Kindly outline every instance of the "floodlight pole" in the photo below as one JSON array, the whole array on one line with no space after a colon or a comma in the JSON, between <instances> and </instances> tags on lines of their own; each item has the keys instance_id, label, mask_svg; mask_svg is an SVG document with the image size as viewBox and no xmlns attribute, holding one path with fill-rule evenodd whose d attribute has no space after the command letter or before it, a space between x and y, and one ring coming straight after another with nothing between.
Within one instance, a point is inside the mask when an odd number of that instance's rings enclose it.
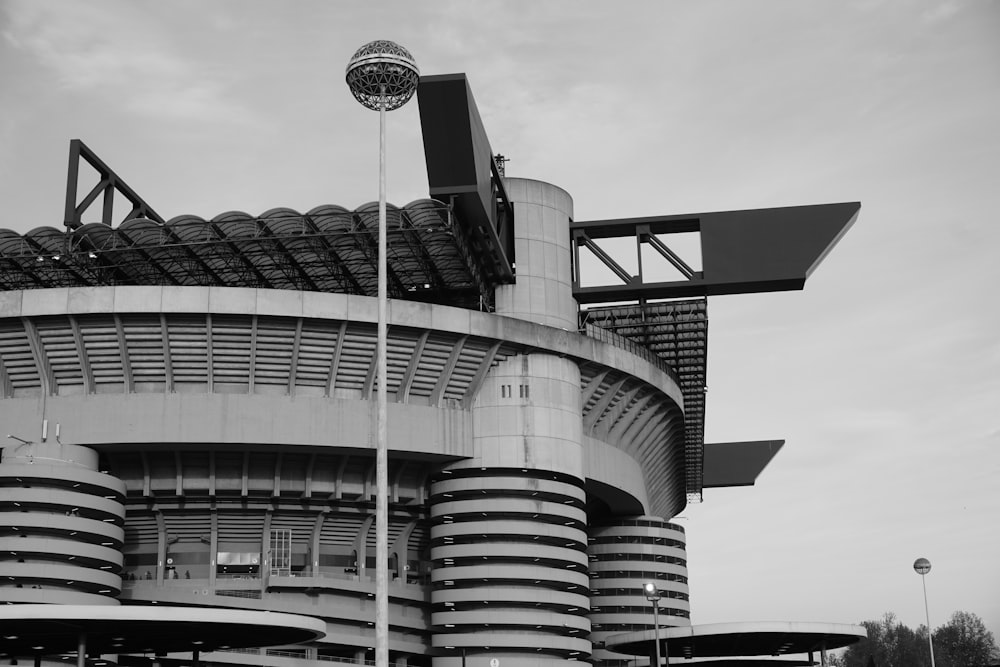
<instances>
[{"instance_id":1,"label":"floodlight pole","mask_svg":"<svg viewBox=\"0 0 1000 667\"><path fill-rule=\"evenodd\" d=\"M418 84L419 72L410 52L389 40L376 40L365 45L355 53L348 65L346 75L348 85L357 100L365 107L379 112L379 201L377 279L377 337L375 367L376 383L376 491L375 528L376 532L375 659L377 667L389 667L388 516L387 367L387 223L386 200L386 112L400 107L412 97ZM367 558L362 552L358 558Z\"/></svg>"},{"instance_id":2,"label":"floodlight pole","mask_svg":"<svg viewBox=\"0 0 1000 667\"><path fill-rule=\"evenodd\" d=\"M388 667L388 462L387 439L387 266L386 161L386 114L385 89L383 85L379 106L380 130L380 151L378 251L377 284L377 407L376 484L376 667Z\"/></svg>"},{"instance_id":3,"label":"floodlight pole","mask_svg":"<svg viewBox=\"0 0 1000 667\"><path fill-rule=\"evenodd\" d=\"M656 667L661 667L660 636L660 629L658 615L658 599L652 599L653 611L654 633L654 647Z\"/></svg>"},{"instance_id":4,"label":"floodlight pole","mask_svg":"<svg viewBox=\"0 0 1000 667\"><path fill-rule=\"evenodd\" d=\"M931 562L925 558L920 558L915 561L913 566L915 571L921 576L925 607L925 614L927 625L928 639L931 667L935 667L935 663L932 636L932 630L930 622L926 586L926 575L931 569Z\"/></svg>"},{"instance_id":5,"label":"floodlight pole","mask_svg":"<svg viewBox=\"0 0 1000 667\"><path fill-rule=\"evenodd\" d=\"M659 602L661 598L660 591L654 582L648 582L643 586L645 597L653 604L654 644L654 651L656 667L661 667L661 645L659 615ZM668 645L664 644L664 650L666 654L666 663L669 667L669 650Z\"/></svg>"}]
</instances>

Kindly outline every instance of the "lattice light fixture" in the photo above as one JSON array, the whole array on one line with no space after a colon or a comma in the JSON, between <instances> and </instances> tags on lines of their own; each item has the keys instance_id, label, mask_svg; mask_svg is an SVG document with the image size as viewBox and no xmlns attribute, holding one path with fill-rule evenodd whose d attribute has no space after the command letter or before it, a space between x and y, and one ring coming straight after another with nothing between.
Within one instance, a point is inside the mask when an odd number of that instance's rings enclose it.
<instances>
[{"instance_id":1,"label":"lattice light fixture","mask_svg":"<svg viewBox=\"0 0 1000 667\"><path fill-rule=\"evenodd\" d=\"M375 40L358 49L348 63L346 70L346 82L355 98L367 108L378 111L381 105L388 111L395 110L408 102L416 90L419 78L419 70L411 54L403 47L389 40Z\"/></svg>"}]
</instances>

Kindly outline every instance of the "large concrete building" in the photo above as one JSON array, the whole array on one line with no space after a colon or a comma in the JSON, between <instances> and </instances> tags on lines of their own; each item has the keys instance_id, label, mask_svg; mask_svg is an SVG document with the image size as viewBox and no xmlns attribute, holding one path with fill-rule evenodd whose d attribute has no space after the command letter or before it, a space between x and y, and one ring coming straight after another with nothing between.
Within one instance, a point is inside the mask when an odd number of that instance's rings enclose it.
<instances>
[{"instance_id":1,"label":"large concrete building","mask_svg":"<svg viewBox=\"0 0 1000 667\"><path fill-rule=\"evenodd\" d=\"M857 204L579 222L569 193L541 181L504 177L493 156L465 77L424 77L418 93L432 198L389 210L388 437L390 456L390 658L399 665L537 665L576 660L612 665L632 658L605 647L609 636L652 628L652 610L641 589L650 580L661 590L660 623L688 626L690 609L684 529L668 521L705 487L751 483L780 442L707 445L703 442L707 295L798 288L855 218ZM371 659L374 642L374 415L376 331L374 205L351 211L335 206L164 220L79 141L72 144L66 229L39 228L22 235L0 229L0 428L28 444L9 441L0 464L0 602L159 605L289 612L325 621L325 638L275 650L206 652L200 659L220 664L299 665ZM677 281L630 274L600 248L601 238L633 237L680 273ZM124 221L84 222L90 203L112 190L135 207ZM700 236L701 257L686 263L663 239L676 232ZM622 279L617 285L584 284L588 250ZM75 166L83 160L97 170L99 184L79 198Z\"/></svg>"}]
</instances>

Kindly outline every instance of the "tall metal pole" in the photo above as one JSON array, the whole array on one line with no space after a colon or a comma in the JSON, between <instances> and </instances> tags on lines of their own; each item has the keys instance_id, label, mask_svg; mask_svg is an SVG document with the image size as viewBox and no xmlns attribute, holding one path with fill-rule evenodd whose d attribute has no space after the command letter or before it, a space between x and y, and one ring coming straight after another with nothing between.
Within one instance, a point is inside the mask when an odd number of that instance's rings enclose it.
<instances>
[{"instance_id":1,"label":"tall metal pole","mask_svg":"<svg viewBox=\"0 0 1000 667\"><path fill-rule=\"evenodd\" d=\"M931 571L931 564L929 560L925 558L918 558L913 565L914 570L921 576L923 588L928 637L931 667L935 667L935 663L932 636L932 630L930 622L926 588L926 583L925 576Z\"/></svg>"},{"instance_id":2,"label":"tall metal pole","mask_svg":"<svg viewBox=\"0 0 1000 667\"><path fill-rule=\"evenodd\" d=\"M653 608L654 632L654 643L656 667L660 667L661 663L660 646L660 628L658 618L658 600L652 600Z\"/></svg>"},{"instance_id":3,"label":"tall metal pole","mask_svg":"<svg viewBox=\"0 0 1000 667\"><path fill-rule=\"evenodd\" d=\"M376 466L376 667L388 667L388 485L387 416L387 276L386 167L386 118L385 89L383 85L379 107L380 127L380 153L377 302L378 306L377 327L377 421Z\"/></svg>"},{"instance_id":4,"label":"tall metal pole","mask_svg":"<svg viewBox=\"0 0 1000 667\"><path fill-rule=\"evenodd\" d=\"M365 107L379 112L379 202L377 280L376 409L376 500L375 523L376 530L375 657L377 667L389 667L388 511L387 372L387 255L386 176L386 112L399 108L412 97L418 85L419 71L410 53L399 45L387 40L376 40L361 47L349 61L346 72L346 81L354 97Z\"/></svg>"},{"instance_id":5,"label":"tall metal pole","mask_svg":"<svg viewBox=\"0 0 1000 667\"><path fill-rule=\"evenodd\" d=\"M930 655L931 667L935 667L934 650L933 651L932 631L929 616L929 610L927 598L926 583L925 575L922 573L921 578L923 586L923 590L925 606L925 614L928 632L928 640Z\"/></svg>"}]
</instances>

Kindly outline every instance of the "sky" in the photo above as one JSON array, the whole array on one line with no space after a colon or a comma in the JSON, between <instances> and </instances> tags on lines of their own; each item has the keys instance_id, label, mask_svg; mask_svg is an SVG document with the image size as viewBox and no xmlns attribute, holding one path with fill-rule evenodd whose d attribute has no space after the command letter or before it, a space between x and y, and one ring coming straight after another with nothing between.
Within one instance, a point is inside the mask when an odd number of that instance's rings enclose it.
<instances>
[{"instance_id":1,"label":"sky","mask_svg":"<svg viewBox=\"0 0 1000 667\"><path fill-rule=\"evenodd\" d=\"M163 217L195 213L207 218L234 209L256 214L281 205L304 211L329 202L353 208L377 198L378 116L355 103L344 83L344 69L354 50L372 39L391 39L410 49L424 74L467 73L494 151L508 156L507 174L548 181L571 192L578 220L861 201L859 220L799 292L710 297L706 442L783 439L787 444L751 488L711 489L680 515L687 534L693 623L782 620L854 623L891 611L912 628L924 622L923 593L912 561L926 556L934 567L926 579L932 627L957 610L977 613L1000 639L1000 220L1000 3L792 0L597 3L589 1L319 2L96 0L0 0L0 226L22 232L38 226L61 226L69 140L81 138ZM428 195L417 108L413 102L388 116L389 200L399 205Z\"/></svg>"}]
</instances>

